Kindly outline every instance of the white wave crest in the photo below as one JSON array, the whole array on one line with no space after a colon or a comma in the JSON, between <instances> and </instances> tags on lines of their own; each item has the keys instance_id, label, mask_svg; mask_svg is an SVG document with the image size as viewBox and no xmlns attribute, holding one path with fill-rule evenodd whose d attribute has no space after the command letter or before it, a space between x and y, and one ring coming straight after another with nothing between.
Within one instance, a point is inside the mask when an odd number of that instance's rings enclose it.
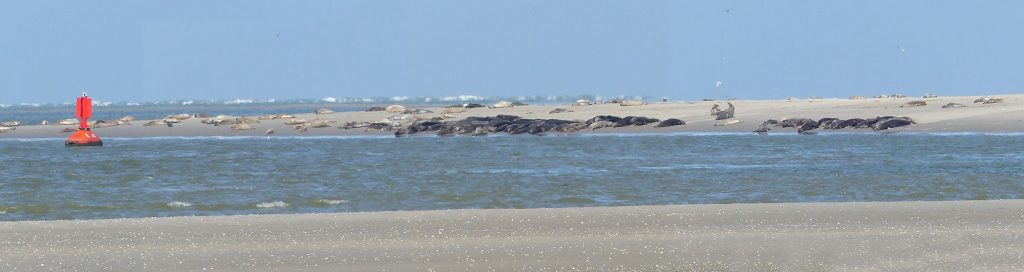
<instances>
[{"instance_id":1,"label":"white wave crest","mask_svg":"<svg viewBox=\"0 0 1024 272\"><path fill-rule=\"evenodd\" d=\"M175 208L182 207L191 207L192 205L191 203L178 201L174 201L166 204L169 207L177 207Z\"/></svg>"},{"instance_id":2,"label":"white wave crest","mask_svg":"<svg viewBox=\"0 0 1024 272\"><path fill-rule=\"evenodd\" d=\"M281 201L276 201L272 202L267 202L256 204L256 207L264 209L278 208L282 208L290 206L289 204Z\"/></svg>"},{"instance_id":3,"label":"white wave crest","mask_svg":"<svg viewBox=\"0 0 1024 272\"><path fill-rule=\"evenodd\" d=\"M255 102L253 99L233 99L235 100L224 101L223 103L228 105L247 104L251 104Z\"/></svg>"},{"instance_id":4,"label":"white wave crest","mask_svg":"<svg viewBox=\"0 0 1024 272\"><path fill-rule=\"evenodd\" d=\"M315 202L330 205L336 205L350 202L347 200L340 200L324 199L320 199Z\"/></svg>"}]
</instances>

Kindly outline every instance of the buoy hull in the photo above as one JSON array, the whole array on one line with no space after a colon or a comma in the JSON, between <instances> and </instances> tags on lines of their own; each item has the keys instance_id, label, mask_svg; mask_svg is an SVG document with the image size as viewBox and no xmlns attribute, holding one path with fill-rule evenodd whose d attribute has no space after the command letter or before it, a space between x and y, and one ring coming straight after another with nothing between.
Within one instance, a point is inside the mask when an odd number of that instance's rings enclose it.
<instances>
[{"instance_id":1,"label":"buoy hull","mask_svg":"<svg viewBox=\"0 0 1024 272\"><path fill-rule=\"evenodd\" d=\"M102 146L102 140L97 136L87 129L82 129L77 131L68 138L65 143L65 146L71 147L74 146Z\"/></svg>"}]
</instances>

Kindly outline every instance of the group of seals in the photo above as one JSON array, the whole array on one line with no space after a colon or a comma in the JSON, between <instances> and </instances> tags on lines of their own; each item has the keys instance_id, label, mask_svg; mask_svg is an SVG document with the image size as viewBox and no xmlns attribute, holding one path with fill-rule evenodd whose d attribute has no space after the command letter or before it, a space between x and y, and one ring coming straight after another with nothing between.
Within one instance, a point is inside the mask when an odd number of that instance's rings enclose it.
<instances>
[{"instance_id":1,"label":"group of seals","mask_svg":"<svg viewBox=\"0 0 1024 272\"><path fill-rule=\"evenodd\" d=\"M885 130L892 128L907 126L915 123L911 118L907 117L883 116L867 119L855 118L851 119L823 118L816 120L805 118L796 118L784 119L780 121L771 119L764 122L753 132L761 134L765 134L771 129L770 126L776 126L786 128L790 127L797 128L797 132L803 134L809 133L815 129L827 129L834 130L846 128L870 128L875 131Z\"/></svg>"},{"instance_id":2,"label":"group of seals","mask_svg":"<svg viewBox=\"0 0 1024 272\"><path fill-rule=\"evenodd\" d=\"M712 116L716 116L716 120L724 120L729 119L734 117L735 113L735 107L731 102L727 102L729 107L725 110L720 109L718 104L713 105L710 111Z\"/></svg>"},{"instance_id":3,"label":"group of seals","mask_svg":"<svg viewBox=\"0 0 1024 272\"><path fill-rule=\"evenodd\" d=\"M552 119L531 119L510 115L498 115L493 117L469 117L458 121L446 122L434 119L416 120L407 125L397 128L394 136L399 137L425 132L435 132L438 136L472 135L480 136L495 133L542 135L549 132L573 132L583 130L593 130L611 127L644 126L649 124L658 123L658 127L665 127L686 124L683 121L676 119L666 122L657 119L638 116L621 117L606 115L599 116L583 121L579 121Z\"/></svg>"},{"instance_id":4,"label":"group of seals","mask_svg":"<svg viewBox=\"0 0 1024 272\"><path fill-rule=\"evenodd\" d=\"M1003 103L1004 100L1001 98L997 98L983 97L975 100L974 99L974 103L990 104L999 103Z\"/></svg>"}]
</instances>

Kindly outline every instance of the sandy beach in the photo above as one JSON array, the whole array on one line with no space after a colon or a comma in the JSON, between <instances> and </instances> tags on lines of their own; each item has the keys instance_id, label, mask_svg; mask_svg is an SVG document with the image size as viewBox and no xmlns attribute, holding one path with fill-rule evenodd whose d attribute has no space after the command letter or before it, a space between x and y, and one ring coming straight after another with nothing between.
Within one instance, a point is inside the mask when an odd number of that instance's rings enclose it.
<instances>
[{"instance_id":1,"label":"sandy beach","mask_svg":"<svg viewBox=\"0 0 1024 272\"><path fill-rule=\"evenodd\" d=\"M1024 263L1024 200L995 200L989 201L856 203L740 204L507 210L466 210L317 214L190 217L65 221L0 222L0 270L7 271L1020 271Z\"/></svg>"},{"instance_id":2,"label":"sandy beach","mask_svg":"<svg viewBox=\"0 0 1024 272\"><path fill-rule=\"evenodd\" d=\"M621 106L617 104L599 104L587 106L563 105L532 105L502 108L472 108L460 113L453 113L449 120L459 120L468 117L485 117L503 114L535 119L585 120L599 115L640 116L662 119L675 118L685 121L686 125L658 129L651 125L636 127L610 128L577 133L616 133L715 132L751 132L767 119L806 118L816 119L828 117L841 118L871 118L888 115L911 117L917 124L899 128L893 131L932 132L1024 132L1024 95L990 95L986 96L919 98L810 99L776 100L694 101L657 102L651 101L641 106ZM96 133L103 137L150 137L225 136L265 136L268 129L273 129L275 136L386 135L394 135L389 131L368 131L364 129L338 129L346 122L375 122L397 114L380 111L376 112L342 112L320 115L309 113L281 112L306 120L320 119L333 120L331 127L310 128L302 133L286 123L286 119L264 120L256 124L250 124L253 130L233 131L230 125L214 126L200 123L199 118L188 119L169 127L163 125L143 126L148 120L138 120L126 125L96 128ZM14 131L0 134L0 138L63 138L70 134L61 130L74 126L40 125L22 125ZM718 121L708 113L713 105L718 104L724 109L728 101L736 106L735 119L743 122L726 126L715 126ZM440 116L445 108L426 108L434 113L411 115L411 118L427 119ZM972 102L979 97L996 97L1005 99L1003 103L985 104ZM923 101L928 105L913 107L900 107L909 101ZM792 133L794 128L775 128L772 133ZM849 132L871 132L871 129L844 129L836 131ZM960 108L942 108L949 103L957 103L967 106ZM569 109L573 112L548 113L557 108ZM184 113L167 112L168 115Z\"/></svg>"}]
</instances>

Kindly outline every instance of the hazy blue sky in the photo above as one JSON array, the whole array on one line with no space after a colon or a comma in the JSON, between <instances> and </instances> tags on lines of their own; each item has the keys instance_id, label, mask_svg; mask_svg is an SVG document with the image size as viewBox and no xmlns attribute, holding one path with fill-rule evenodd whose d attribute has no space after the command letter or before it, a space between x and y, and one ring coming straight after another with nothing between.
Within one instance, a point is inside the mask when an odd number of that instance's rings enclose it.
<instances>
[{"instance_id":1,"label":"hazy blue sky","mask_svg":"<svg viewBox=\"0 0 1024 272\"><path fill-rule=\"evenodd\" d=\"M916 96L928 91L942 95L1022 92L1024 83L1024 1L464 1L5 1L0 2L0 103L69 101L83 88L100 100L145 101L178 99L287 98L448 95L471 94L494 96L565 94L642 95L686 99L706 97L775 98L817 96L839 97L899 92Z\"/></svg>"}]
</instances>

